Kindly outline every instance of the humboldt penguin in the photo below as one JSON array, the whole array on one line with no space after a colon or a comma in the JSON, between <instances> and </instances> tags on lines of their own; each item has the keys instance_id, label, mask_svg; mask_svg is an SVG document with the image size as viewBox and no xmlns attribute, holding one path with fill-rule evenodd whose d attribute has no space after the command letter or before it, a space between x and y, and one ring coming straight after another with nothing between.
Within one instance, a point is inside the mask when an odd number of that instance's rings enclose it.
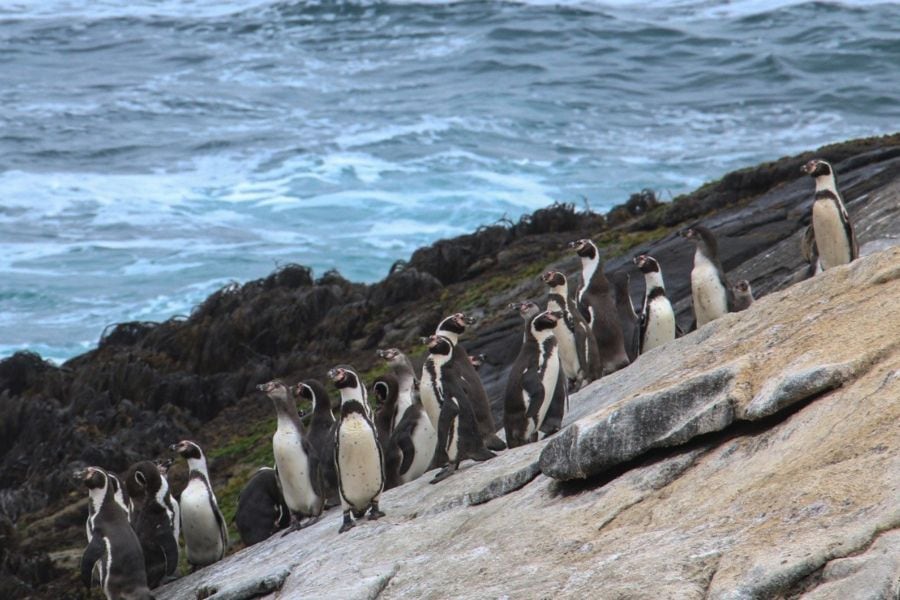
<instances>
[{"instance_id":1,"label":"humboldt penguin","mask_svg":"<svg viewBox=\"0 0 900 600\"><path fill-rule=\"evenodd\" d=\"M172 509L173 502L167 481L162 475L156 463L149 461L141 461L131 466L125 477L126 488L133 507L131 522L133 528L139 539L144 557L147 580L150 588L156 588L166 576L174 576L178 565L179 548L175 524L176 513Z\"/></svg>"},{"instance_id":2,"label":"humboldt penguin","mask_svg":"<svg viewBox=\"0 0 900 600\"><path fill-rule=\"evenodd\" d=\"M567 383L560 361L558 346L554 331L563 314L558 312L544 311L527 320L522 347L510 370L505 393L504 410L504 420L507 442L510 448L537 441L539 431L549 436L559 430L567 398ZM554 415L550 414L553 405L563 408Z\"/></svg>"},{"instance_id":3,"label":"humboldt penguin","mask_svg":"<svg viewBox=\"0 0 900 600\"><path fill-rule=\"evenodd\" d=\"M385 442L382 436L383 450L385 459L386 489L412 481L428 470L434 457L437 440L437 432L417 395L405 410L398 424L393 429ZM391 401L390 396L398 394L401 386L391 372L377 379L373 387L377 396L387 405L397 403Z\"/></svg>"},{"instance_id":4,"label":"humboldt penguin","mask_svg":"<svg viewBox=\"0 0 900 600\"><path fill-rule=\"evenodd\" d=\"M815 179L815 195L812 210L812 224L819 261L823 271L855 260L859 255L859 249L854 230L837 185L833 169L829 163L820 159L814 159L807 162L802 168L803 172Z\"/></svg>"},{"instance_id":5,"label":"humboldt penguin","mask_svg":"<svg viewBox=\"0 0 900 600\"><path fill-rule=\"evenodd\" d=\"M401 459L401 454L392 436L395 430L394 424L397 411L398 393L399 385L396 377L390 372L377 378L372 385L372 390L375 396L375 406L374 423L383 454L385 482L384 490L392 489L400 484L398 473Z\"/></svg>"},{"instance_id":6,"label":"humboldt penguin","mask_svg":"<svg viewBox=\"0 0 900 600\"><path fill-rule=\"evenodd\" d=\"M569 293L567 280L564 274L558 271L547 271L540 278L550 288L546 307L549 311L563 313L563 318L558 321L554 334L557 340L562 367L568 379L574 381L576 390L601 376L602 372L597 343L592 331Z\"/></svg>"},{"instance_id":7,"label":"humboldt penguin","mask_svg":"<svg viewBox=\"0 0 900 600\"><path fill-rule=\"evenodd\" d=\"M751 306L754 301L754 299L751 286L748 280L738 280L733 286L733 294L734 300L733 311L737 312L745 310Z\"/></svg>"},{"instance_id":8,"label":"humboldt penguin","mask_svg":"<svg viewBox=\"0 0 900 600\"><path fill-rule=\"evenodd\" d=\"M130 523L132 515L132 503L127 494L127 489L113 472L103 471L107 480L107 485L113 501L125 511ZM88 517L86 523L86 527L87 539L89 543L92 541L93 522L96 515L94 510L95 508L94 504L89 503L88 510Z\"/></svg>"},{"instance_id":9,"label":"humboldt penguin","mask_svg":"<svg viewBox=\"0 0 900 600\"><path fill-rule=\"evenodd\" d=\"M617 312L622 329L626 352L630 362L634 361L639 353L640 339L640 319L635 309L630 292L630 274L619 271L611 274L610 280L613 285Z\"/></svg>"},{"instance_id":10,"label":"humboldt penguin","mask_svg":"<svg viewBox=\"0 0 900 600\"><path fill-rule=\"evenodd\" d=\"M476 370L472 364L466 351L459 343L459 336L464 333L467 325L473 323L474 319L467 317L462 313L456 313L445 318L439 323L435 335L442 336L450 340L454 347L452 359L454 363L456 371L465 383L467 395L474 411L479 430L488 449L496 451L505 449L506 445L496 434L497 430L491 409L490 401Z\"/></svg>"},{"instance_id":11,"label":"humboldt penguin","mask_svg":"<svg viewBox=\"0 0 900 600\"><path fill-rule=\"evenodd\" d=\"M696 225L681 232L683 237L696 244L691 278L692 298L696 327L699 328L731 311L733 303L733 296L718 255L718 245L714 234L704 226Z\"/></svg>"},{"instance_id":12,"label":"humboldt penguin","mask_svg":"<svg viewBox=\"0 0 900 600\"><path fill-rule=\"evenodd\" d=\"M321 472L297 412L295 401L289 387L279 380L274 380L256 387L263 392L273 401L277 419L277 427L272 439L274 460L283 498L291 513L291 525L289 532L315 523L321 515L324 508L324 497Z\"/></svg>"},{"instance_id":13,"label":"humboldt penguin","mask_svg":"<svg viewBox=\"0 0 900 600\"><path fill-rule=\"evenodd\" d=\"M98 572L101 587L108 600L152 600L148 585L141 544L129 521L128 511L115 497L116 492L109 473L98 467L90 467L75 474L89 490L90 523L89 542L82 556L80 568L81 580L90 589L95 566Z\"/></svg>"},{"instance_id":14,"label":"humboldt penguin","mask_svg":"<svg viewBox=\"0 0 900 600\"><path fill-rule=\"evenodd\" d=\"M655 258L647 255L640 255L632 259L634 263L644 275L645 281L645 294L641 313L640 346L639 350L641 354L674 339L676 335L676 321L674 311L666 294L663 277L659 263Z\"/></svg>"},{"instance_id":15,"label":"humboldt penguin","mask_svg":"<svg viewBox=\"0 0 900 600\"><path fill-rule=\"evenodd\" d=\"M326 500L326 508L339 505L338 485L334 451L336 422L332 409L332 401L327 391L322 383L315 379L309 379L298 383L294 389L297 396L309 402L313 408L306 433L306 437L316 458L322 476L323 490Z\"/></svg>"},{"instance_id":16,"label":"humboldt penguin","mask_svg":"<svg viewBox=\"0 0 900 600\"><path fill-rule=\"evenodd\" d=\"M576 294L576 300L579 309L594 333L600 355L600 363L604 375L615 371L629 364L621 325L618 316L614 293L602 269L602 264L597 246L588 238L569 243L581 259L582 267L582 278Z\"/></svg>"},{"instance_id":17,"label":"humboldt penguin","mask_svg":"<svg viewBox=\"0 0 900 600\"><path fill-rule=\"evenodd\" d=\"M269 538L276 532L290 526L291 514L282 496L276 471L270 467L261 467L249 480L240 493L235 514L235 523L241 538L245 546L250 546Z\"/></svg>"},{"instance_id":18,"label":"humboldt penguin","mask_svg":"<svg viewBox=\"0 0 900 600\"><path fill-rule=\"evenodd\" d=\"M396 378L398 386L396 408L391 426L391 432L398 426L406 411L415 401L418 384L413 366L408 357L397 348L389 348L382 350L378 350L377 355L388 363L392 374Z\"/></svg>"},{"instance_id":19,"label":"humboldt penguin","mask_svg":"<svg viewBox=\"0 0 900 600\"><path fill-rule=\"evenodd\" d=\"M338 533L344 533L356 525L353 518L361 519L368 510L368 520L374 520L384 516L378 504L385 482L383 455L377 432L371 418L365 388L354 369L348 366L336 366L327 373L341 393L341 416L337 425L335 454L343 516L343 522Z\"/></svg>"},{"instance_id":20,"label":"humboldt penguin","mask_svg":"<svg viewBox=\"0 0 900 600\"><path fill-rule=\"evenodd\" d=\"M455 371L458 363L454 360L455 346L449 338L433 334L429 339L428 347L429 353L423 371L423 386L427 384L432 392L439 407L436 450L434 460L435 466L446 465L429 483L437 483L452 475L458 468L460 463L467 458L477 461L487 460L496 456L492 451L485 447L484 440L478 427L474 410L464 381Z\"/></svg>"},{"instance_id":21,"label":"humboldt penguin","mask_svg":"<svg viewBox=\"0 0 900 600\"><path fill-rule=\"evenodd\" d=\"M162 482L168 493L164 497L164 501L168 513L172 515L173 528L176 541L180 540L181 534L180 529L181 525L180 512L180 507L171 490L168 480L168 472L170 468L174 463L173 458L159 458L154 462L162 479Z\"/></svg>"},{"instance_id":22,"label":"humboldt penguin","mask_svg":"<svg viewBox=\"0 0 900 600\"><path fill-rule=\"evenodd\" d=\"M227 526L220 510L210 481L206 458L198 444L188 440L182 440L170 448L188 461L189 477L187 485L181 493L179 500L181 515L181 528L184 540L187 560L194 569L214 563L222 558L228 545Z\"/></svg>"}]
</instances>

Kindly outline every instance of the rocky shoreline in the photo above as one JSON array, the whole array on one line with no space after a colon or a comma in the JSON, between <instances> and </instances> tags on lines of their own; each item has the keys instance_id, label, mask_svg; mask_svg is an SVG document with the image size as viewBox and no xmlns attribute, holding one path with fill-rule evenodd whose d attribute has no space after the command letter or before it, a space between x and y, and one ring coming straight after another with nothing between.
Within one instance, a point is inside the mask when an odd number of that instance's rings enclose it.
<instances>
[{"instance_id":1,"label":"rocky shoreline","mask_svg":"<svg viewBox=\"0 0 900 600\"><path fill-rule=\"evenodd\" d=\"M369 286L351 283L331 271L314 280L307 268L290 265L263 279L214 293L185 320L122 324L108 331L97 348L57 368L23 352L0 362L0 521L6 543L0 557L0 594L4 597L86 597L73 586L74 564L83 548L84 494L69 477L75 467L94 463L120 472L136 460L162 454L170 442L191 435L209 449L212 475L226 512L250 471L271 461L271 407L254 392L254 385L279 376L290 380L322 373L336 362L351 362L362 371L375 372L377 347L397 346L421 355L420 340L447 313L463 309L480 320L464 341L471 354L485 353L490 359L481 372L498 417L507 370L518 348L520 318L503 310L508 302L544 294L536 275L551 267L573 274L577 261L564 250L566 241L589 236L604 246L608 272L626 267L637 251L648 251L660 260L680 319L688 321L691 247L674 236L677 229L700 219L718 235L724 266L732 279L749 279L758 297L782 290L797 280L804 266L798 248L812 198L810 182L798 172L801 164L815 155L833 162L865 255L900 242L900 134L839 144L733 173L671 203L657 204L652 195L638 194L603 216L560 205L541 210L515 224L499 224L418 250L381 282ZM668 446L641 434L634 450L598 472L588 454L568 468L549 456L563 443L571 455L585 435L579 424L553 439L538 462L539 448L519 449L476 469L453 488L465 489L466 504L481 505L556 469L577 477L612 482L619 486L633 474L622 466ZM773 413L751 403L738 415L730 383L748 378L745 365L706 375L695 365L690 373L702 380L697 389L715 388L710 395L720 400L713 408L693 406L699 426L669 437L676 445L723 430L752 413L764 419L810 396L781 405L775 393ZM640 391L649 380L633 367L591 386L581 397L591 394L566 422L602 409L605 401ZM849 357L824 379L864 379L883 358L859 368ZM404 487L390 492L400 505L430 491ZM642 294L642 281L631 268L634 298ZM306 588L308 593L337 593L338 588ZM739 417L722 419L723 405ZM404 578L398 566L390 589ZM872 268L868 282L884 274L876 267ZM698 345L696 334L678 343ZM177 597L183 582L163 597ZM657 358L662 374L672 367ZM484 472L484 487L471 479ZM294 534L275 548L305 534ZM668 460L693 462L679 455ZM296 578L284 575L279 586Z\"/></svg>"}]
</instances>

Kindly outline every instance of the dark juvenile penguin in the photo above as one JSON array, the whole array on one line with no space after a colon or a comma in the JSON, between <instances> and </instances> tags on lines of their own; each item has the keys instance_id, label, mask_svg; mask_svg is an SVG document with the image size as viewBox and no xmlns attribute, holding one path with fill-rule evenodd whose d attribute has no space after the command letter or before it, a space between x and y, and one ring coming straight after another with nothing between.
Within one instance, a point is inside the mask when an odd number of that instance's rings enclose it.
<instances>
[{"instance_id":1,"label":"dark juvenile penguin","mask_svg":"<svg viewBox=\"0 0 900 600\"><path fill-rule=\"evenodd\" d=\"M132 503L130 499L127 495L127 489L113 472L104 471L110 493L113 501L121 507L126 513L130 522L132 515ZM89 502L88 513L86 524L87 541L90 543L92 539L93 522L95 517L95 505Z\"/></svg>"},{"instance_id":2,"label":"dark juvenile penguin","mask_svg":"<svg viewBox=\"0 0 900 600\"><path fill-rule=\"evenodd\" d=\"M391 432L398 426L406 411L416 401L418 383L412 363L406 355L396 348L389 348L382 350L378 350L377 355L387 362L398 384L396 408L391 426Z\"/></svg>"},{"instance_id":3,"label":"dark juvenile penguin","mask_svg":"<svg viewBox=\"0 0 900 600\"><path fill-rule=\"evenodd\" d=\"M659 263L653 257L646 255L640 255L633 259L634 263L644 275L645 281L645 295L641 313L640 346L639 352L643 353L674 339L676 335L676 321L674 311L669 300L666 295L663 277Z\"/></svg>"},{"instance_id":4,"label":"dark juvenile penguin","mask_svg":"<svg viewBox=\"0 0 900 600\"><path fill-rule=\"evenodd\" d=\"M187 559L194 569L214 563L223 557L228 544L228 536L226 524L218 505L209 477L206 458L198 444L184 439L170 448L187 460L189 471L188 484L181 493L179 500L181 515L181 528L184 540Z\"/></svg>"},{"instance_id":5,"label":"dark juvenile penguin","mask_svg":"<svg viewBox=\"0 0 900 600\"><path fill-rule=\"evenodd\" d=\"M546 308L552 312L560 312L564 316L558 322L554 332L559 346L560 360L567 378L575 382L575 390L602 376L602 370L597 343L592 331L569 293L565 275L558 271L547 271L540 278L550 288Z\"/></svg>"},{"instance_id":6,"label":"dark juvenile penguin","mask_svg":"<svg viewBox=\"0 0 900 600\"><path fill-rule=\"evenodd\" d=\"M365 389L356 372L350 366L337 366L327 373L341 393L341 417L336 429L336 439L335 456L343 515L343 522L338 533L346 532L355 525L353 518L360 519L368 510L368 520L374 520L384 516L378 505L385 482L382 450L375 427L371 419Z\"/></svg>"},{"instance_id":7,"label":"dark juvenile penguin","mask_svg":"<svg viewBox=\"0 0 900 600\"><path fill-rule=\"evenodd\" d=\"M610 276L610 280L613 285L617 312L622 329L626 352L630 362L633 362L639 353L640 341L640 319L635 310L630 293L630 274L622 272L615 272Z\"/></svg>"},{"instance_id":8,"label":"dark juvenile penguin","mask_svg":"<svg viewBox=\"0 0 900 600\"><path fill-rule=\"evenodd\" d=\"M737 312L745 310L751 306L754 300L751 286L748 280L738 280L733 286L733 294L734 298L733 311Z\"/></svg>"},{"instance_id":9,"label":"dark juvenile penguin","mask_svg":"<svg viewBox=\"0 0 900 600\"><path fill-rule=\"evenodd\" d=\"M163 477L156 463L149 461L141 461L131 466L125 477L125 483L132 506L132 526L139 539L144 557L147 580L150 588L156 588L165 576L174 576L178 563L179 549L175 523L177 515L172 509L173 504L167 480Z\"/></svg>"},{"instance_id":10,"label":"dark juvenile penguin","mask_svg":"<svg viewBox=\"0 0 900 600\"><path fill-rule=\"evenodd\" d=\"M116 491L107 472L99 467L91 467L75 474L88 489L90 520L89 543L82 556L80 568L82 582L89 588L96 565L102 590L108 600L153 600L148 587L141 544L129 521L128 511L115 497Z\"/></svg>"},{"instance_id":11,"label":"dark juvenile penguin","mask_svg":"<svg viewBox=\"0 0 900 600\"><path fill-rule=\"evenodd\" d=\"M691 275L692 300L697 329L722 316L731 310L733 302L733 296L718 255L718 244L713 233L704 226L697 225L680 232L683 237L695 243L696 247Z\"/></svg>"},{"instance_id":12,"label":"dark juvenile penguin","mask_svg":"<svg viewBox=\"0 0 900 600\"><path fill-rule=\"evenodd\" d=\"M455 370L464 381L467 394L475 414L477 423L487 448L496 451L504 449L506 445L496 434L497 429L494 420L489 399L480 378L472 365L466 350L459 343L459 336L464 333L467 325L473 323L474 319L468 318L462 313L456 313L440 321L435 334L447 338L453 344L454 348L452 359L455 366Z\"/></svg>"},{"instance_id":13,"label":"dark juvenile penguin","mask_svg":"<svg viewBox=\"0 0 900 600\"><path fill-rule=\"evenodd\" d=\"M276 532L290 526L291 514L282 497L275 468L263 467L258 470L246 484L239 495L235 517L235 522L242 541L247 547L267 539Z\"/></svg>"},{"instance_id":14,"label":"dark juvenile penguin","mask_svg":"<svg viewBox=\"0 0 900 600\"><path fill-rule=\"evenodd\" d=\"M818 260L822 270L849 263L859 257L858 243L848 214L837 186L833 170L829 163L820 159L813 159L803 165L802 171L815 179L815 198L812 209L812 224L818 256Z\"/></svg>"},{"instance_id":15,"label":"dark juvenile penguin","mask_svg":"<svg viewBox=\"0 0 900 600\"><path fill-rule=\"evenodd\" d=\"M477 461L487 460L496 456L493 452L486 448L476 420L475 412L463 380L455 371L457 363L453 358L455 347L451 340L442 336L434 335L429 338L428 348L429 355L425 362L422 381L423 387L427 385L439 408L436 449L434 460L434 465L447 465L429 482L434 484L447 478L457 470L461 461L468 458Z\"/></svg>"},{"instance_id":16,"label":"dark juvenile penguin","mask_svg":"<svg viewBox=\"0 0 900 600\"><path fill-rule=\"evenodd\" d=\"M323 490L326 500L326 507L337 506L340 502L334 454L336 421L332 409L332 404L330 396L322 383L314 379L308 379L297 384L294 390L297 396L311 403L312 411L306 434L308 440L322 476Z\"/></svg>"},{"instance_id":17,"label":"dark juvenile penguin","mask_svg":"<svg viewBox=\"0 0 900 600\"><path fill-rule=\"evenodd\" d=\"M395 430L394 423L397 410L397 401L399 385L396 377L391 373L386 373L375 380L372 385L372 390L375 396L375 408L374 423L382 450L384 464L385 484L384 489L388 490L399 485L399 468L402 454L391 436Z\"/></svg>"},{"instance_id":18,"label":"dark juvenile penguin","mask_svg":"<svg viewBox=\"0 0 900 600\"><path fill-rule=\"evenodd\" d=\"M581 239L569 244L582 260L582 278L576 294L577 305L593 332L598 346L603 374L608 374L630 364L625 348L624 337L618 315L614 293L603 271L598 248L590 239Z\"/></svg>"},{"instance_id":19,"label":"dark juvenile penguin","mask_svg":"<svg viewBox=\"0 0 900 600\"><path fill-rule=\"evenodd\" d=\"M559 430L567 397L567 382L561 366L558 346L554 332L562 313L544 311L527 320L522 347L510 370L505 393L504 420L507 442L510 448L537 441L539 432L549 435ZM551 415L551 405L562 407L555 415ZM524 302L521 310L528 311L528 305Z\"/></svg>"},{"instance_id":20,"label":"dark juvenile penguin","mask_svg":"<svg viewBox=\"0 0 900 600\"><path fill-rule=\"evenodd\" d=\"M256 387L272 400L277 418L277 427L272 439L274 459L283 498L291 513L291 523L290 532L315 523L321 515L324 508L324 497L321 472L297 412L295 401L289 387L277 379Z\"/></svg>"}]
</instances>

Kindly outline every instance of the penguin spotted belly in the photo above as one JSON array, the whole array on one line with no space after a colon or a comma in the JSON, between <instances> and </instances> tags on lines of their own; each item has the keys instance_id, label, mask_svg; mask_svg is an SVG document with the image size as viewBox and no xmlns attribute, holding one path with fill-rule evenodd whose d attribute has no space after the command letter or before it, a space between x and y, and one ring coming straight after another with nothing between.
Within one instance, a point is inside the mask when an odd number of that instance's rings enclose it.
<instances>
[{"instance_id":1,"label":"penguin spotted belly","mask_svg":"<svg viewBox=\"0 0 900 600\"><path fill-rule=\"evenodd\" d=\"M691 273L692 294L697 328L701 327L707 323L720 317L727 313L727 298L726 291L719 278L718 273L714 265L706 259L698 257L695 261L695 265Z\"/></svg>"},{"instance_id":2,"label":"penguin spotted belly","mask_svg":"<svg viewBox=\"0 0 900 600\"><path fill-rule=\"evenodd\" d=\"M273 447L275 462L278 468L279 478L285 502L292 511L306 515L311 515L316 512L319 504L319 499L310 485L310 476L309 459L302 447L299 435L294 431L277 431L273 438Z\"/></svg>"},{"instance_id":3,"label":"penguin spotted belly","mask_svg":"<svg viewBox=\"0 0 900 600\"><path fill-rule=\"evenodd\" d=\"M362 510L369 506L374 497L380 493L383 483L381 459L375 432L362 417L353 415L345 418L340 427L339 432L337 461L340 475L342 497L356 510Z\"/></svg>"},{"instance_id":4,"label":"penguin spotted belly","mask_svg":"<svg viewBox=\"0 0 900 600\"><path fill-rule=\"evenodd\" d=\"M816 244L819 255L819 260L823 270L850 263L852 254L850 245L837 203L829 199L817 200L813 203L812 220Z\"/></svg>"},{"instance_id":5,"label":"penguin spotted belly","mask_svg":"<svg viewBox=\"0 0 900 600\"><path fill-rule=\"evenodd\" d=\"M184 536L188 561L193 564L210 564L218 560L222 553L222 547L219 526L211 506L209 495L203 482L197 479L193 479L182 493L180 503L182 522L182 528Z\"/></svg>"}]
</instances>

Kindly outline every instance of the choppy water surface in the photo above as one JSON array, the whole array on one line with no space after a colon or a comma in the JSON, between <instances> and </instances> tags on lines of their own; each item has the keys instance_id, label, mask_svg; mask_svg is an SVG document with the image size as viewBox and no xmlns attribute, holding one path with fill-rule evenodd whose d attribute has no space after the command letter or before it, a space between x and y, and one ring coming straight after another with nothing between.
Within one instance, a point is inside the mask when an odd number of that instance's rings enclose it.
<instances>
[{"instance_id":1,"label":"choppy water surface","mask_svg":"<svg viewBox=\"0 0 900 600\"><path fill-rule=\"evenodd\" d=\"M91 347L106 324L131 319L162 319L184 313L221 284L264 276L280 263L298 262L367 282L382 278L391 263L421 245L561 200L607 208L646 186L674 196L734 168L855 136L891 132L900 122L900 5L880 2L819 3L766 0L727 2L672 0L605 2L355 2L188 1L0 0L0 356L25 347L61 360Z\"/></svg>"}]
</instances>

